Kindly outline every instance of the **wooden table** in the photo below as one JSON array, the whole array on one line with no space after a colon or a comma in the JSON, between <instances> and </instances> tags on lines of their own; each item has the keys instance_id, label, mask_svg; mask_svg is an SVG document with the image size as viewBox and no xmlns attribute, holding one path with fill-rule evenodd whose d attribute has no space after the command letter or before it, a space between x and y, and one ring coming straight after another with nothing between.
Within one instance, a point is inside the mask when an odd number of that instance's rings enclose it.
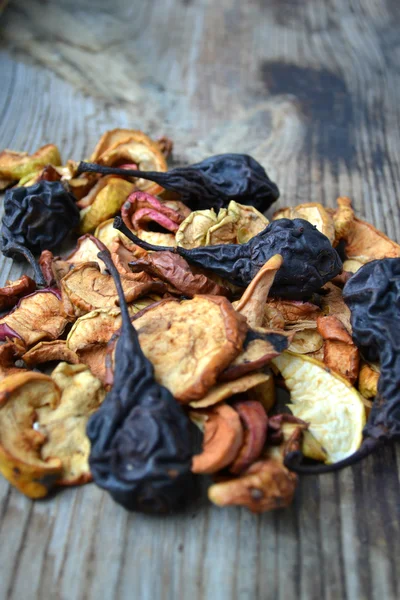
<instances>
[{"instance_id":1,"label":"wooden table","mask_svg":"<svg viewBox=\"0 0 400 600\"><path fill-rule=\"evenodd\" d=\"M11 0L0 20L0 147L31 151L48 142L59 144L64 159L87 157L103 130L119 126L138 128L155 136L166 134L175 140L174 161L181 164L225 151L245 151L259 159L281 188L281 206L316 200L333 207L338 194L352 196L357 212L399 242L400 230L398 189L400 180L399 128L400 124L400 5L398 0L218 0L113 0L60 0L54 2ZM49 501L32 503L0 479L0 599L126 599L130 600L209 599L392 599L400 597L399 559L400 555L399 465L400 446L387 448L360 465L340 473L302 480L292 508L256 517L242 509L221 509L203 504L176 518L151 518L125 512L94 485L64 491ZM23 269L3 259L0 284Z\"/></svg>"}]
</instances>

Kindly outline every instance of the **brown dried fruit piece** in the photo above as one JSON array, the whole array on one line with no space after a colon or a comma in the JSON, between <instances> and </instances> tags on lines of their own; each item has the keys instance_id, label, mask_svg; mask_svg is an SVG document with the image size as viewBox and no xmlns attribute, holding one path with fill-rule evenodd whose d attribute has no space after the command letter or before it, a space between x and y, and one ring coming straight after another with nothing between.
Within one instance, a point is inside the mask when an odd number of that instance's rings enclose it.
<instances>
[{"instance_id":1,"label":"brown dried fruit piece","mask_svg":"<svg viewBox=\"0 0 400 600\"><path fill-rule=\"evenodd\" d=\"M41 455L44 460L49 460L53 455L62 461L63 472L61 478L57 480L57 485L64 486L83 484L92 480L88 462L90 447L90 442L86 435L86 427L89 416L98 409L106 394L105 390L99 380L93 376L85 365L60 363L52 373L51 377L61 391L61 398L57 407L42 406L37 409L37 416L38 430L47 438L41 449Z\"/></svg>"},{"instance_id":2,"label":"brown dried fruit piece","mask_svg":"<svg viewBox=\"0 0 400 600\"><path fill-rule=\"evenodd\" d=\"M62 361L73 364L79 364L79 359L77 354L68 348L65 341L61 340L57 340L49 342L40 342L34 346L27 352L22 357L25 363L29 366L55 361Z\"/></svg>"},{"instance_id":3,"label":"brown dried fruit piece","mask_svg":"<svg viewBox=\"0 0 400 600\"><path fill-rule=\"evenodd\" d=\"M338 317L333 315L318 318L317 323L318 331L324 340L324 357L323 361L327 367L337 372L354 384L357 379L359 368L360 357L358 348L355 345L350 334Z\"/></svg>"},{"instance_id":4,"label":"brown dried fruit piece","mask_svg":"<svg viewBox=\"0 0 400 600\"><path fill-rule=\"evenodd\" d=\"M318 230L322 233L333 243L335 239L335 229L333 219L327 210L319 203L303 203L295 207L283 208L274 213L273 220L281 219L283 218L296 219L300 218L306 220L317 227Z\"/></svg>"},{"instance_id":5,"label":"brown dried fruit piece","mask_svg":"<svg viewBox=\"0 0 400 600\"><path fill-rule=\"evenodd\" d=\"M192 472L207 474L214 473L227 466L235 459L243 443L243 430L238 412L226 404L223 404L200 413L191 412L189 416L196 424L201 423L204 430L203 447L201 454L193 456L192 467Z\"/></svg>"},{"instance_id":6,"label":"brown dried fruit piece","mask_svg":"<svg viewBox=\"0 0 400 600\"><path fill-rule=\"evenodd\" d=\"M173 300L150 307L138 318L133 321L134 326L138 333L141 347L144 353L154 366L156 380L169 389L179 402L189 402L203 397L215 383L220 372L240 353L247 329L245 319L234 311L233 307L226 298L214 296L197 296L193 299L179 302Z\"/></svg>"},{"instance_id":7,"label":"brown dried fruit piece","mask_svg":"<svg viewBox=\"0 0 400 600\"><path fill-rule=\"evenodd\" d=\"M67 348L72 352L78 356L78 362L82 363L88 366L93 374L105 384L106 378L106 371L105 360L107 352L107 345L114 333L120 329L121 323L120 308L116 308L94 310L77 319L70 331L66 341ZM153 302L153 299L143 299L143 300L129 306L129 311L132 316Z\"/></svg>"},{"instance_id":8,"label":"brown dried fruit piece","mask_svg":"<svg viewBox=\"0 0 400 600\"><path fill-rule=\"evenodd\" d=\"M34 293L21 299L18 304L13 310L0 320L0 329L3 340L5 336L11 337L20 337L28 348L43 339L57 339L63 332L68 322L63 311L63 305L56 292L49 290L42 290Z\"/></svg>"},{"instance_id":9,"label":"brown dried fruit piece","mask_svg":"<svg viewBox=\"0 0 400 600\"><path fill-rule=\"evenodd\" d=\"M158 143L153 141L141 131L126 129L115 129L106 132L99 141L90 159L90 162L96 162L103 165L119 167L125 164L133 164L137 165L138 169L144 171L167 171L167 164L163 153ZM161 192L163 188L157 184L141 179L136 179L135 184L136 188L149 193L155 195Z\"/></svg>"},{"instance_id":10,"label":"brown dried fruit piece","mask_svg":"<svg viewBox=\"0 0 400 600\"><path fill-rule=\"evenodd\" d=\"M319 332L315 329L304 329L295 331L294 336L288 349L292 352L299 354L306 354L318 352L323 346L323 340Z\"/></svg>"},{"instance_id":11,"label":"brown dried fruit piece","mask_svg":"<svg viewBox=\"0 0 400 600\"><path fill-rule=\"evenodd\" d=\"M234 380L220 383L218 383L209 390L207 394L203 396L200 400L190 402L190 406L194 408L206 408L216 404L234 395L246 392L260 385L269 383L273 378L269 372L254 372Z\"/></svg>"},{"instance_id":12,"label":"brown dried fruit piece","mask_svg":"<svg viewBox=\"0 0 400 600\"><path fill-rule=\"evenodd\" d=\"M51 143L38 149L34 154L30 155L25 152L19 152L6 149L0 153L0 178L11 183L20 179L28 175L50 163L54 165L61 165L61 160L60 155L57 147Z\"/></svg>"},{"instance_id":13,"label":"brown dried fruit piece","mask_svg":"<svg viewBox=\"0 0 400 600\"><path fill-rule=\"evenodd\" d=\"M248 286L239 301L234 303L235 309L245 316L250 327L260 327L263 321L265 304L267 300L270 289L272 287L276 273L282 265L283 259L281 255L277 254L270 258L267 262L259 271Z\"/></svg>"},{"instance_id":14,"label":"brown dried fruit piece","mask_svg":"<svg viewBox=\"0 0 400 600\"><path fill-rule=\"evenodd\" d=\"M64 262L74 265L83 263L94 262L98 263L101 271L105 271L104 263L98 260L97 255L99 250L95 243L91 234L86 234L78 238L75 249L64 259Z\"/></svg>"},{"instance_id":15,"label":"brown dried fruit piece","mask_svg":"<svg viewBox=\"0 0 400 600\"><path fill-rule=\"evenodd\" d=\"M0 471L6 479L20 491L31 498L38 498L46 496L49 490L62 474L63 470L61 460L55 457L44 461L41 456L41 447L46 439L44 435L33 428L37 410L42 406L48 405L52 407L56 407L60 399L60 392L54 381L49 376L28 371L20 374L13 374L0 381Z\"/></svg>"},{"instance_id":16,"label":"brown dried fruit piece","mask_svg":"<svg viewBox=\"0 0 400 600\"><path fill-rule=\"evenodd\" d=\"M36 283L31 278L24 274L21 278L13 281L7 281L5 286L0 289L0 311L10 308L16 305L21 298L34 292L36 288Z\"/></svg>"},{"instance_id":17,"label":"brown dried fruit piece","mask_svg":"<svg viewBox=\"0 0 400 600\"><path fill-rule=\"evenodd\" d=\"M99 308L112 308L116 306L118 302L118 296L111 275L100 273L99 266L95 263L85 263L77 266L66 275L61 281L62 297L66 314L74 318L81 316L86 313ZM165 286L162 282L148 281L141 281L140 273L136 281L131 277L121 276L125 296L128 303L132 302L141 296L144 296L150 292L161 293L165 292Z\"/></svg>"},{"instance_id":18,"label":"brown dried fruit piece","mask_svg":"<svg viewBox=\"0 0 400 600\"><path fill-rule=\"evenodd\" d=\"M354 212L351 206L351 200L347 197L339 197L337 200L338 207L333 214L333 218L335 230L335 237L337 242L342 239L346 238L353 224L355 216Z\"/></svg>"},{"instance_id":19,"label":"brown dried fruit piece","mask_svg":"<svg viewBox=\"0 0 400 600\"><path fill-rule=\"evenodd\" d=\"M171 252L166 251L162 252L149 253L145 257L134 260L130 264L132 271L135 272L143 271L172 285L177 292L185 296L190 297L200 294L223 296L229 296L231 291L227 288L215 282L205 275L200 273L195 273L186 260L178 255Z\"/></svg>"},{"instance_id":20,"label":"brown dried fruit piece","mask_svg":"<svg viewBox=\"0 0 400 600\"><path fill-rule=\"evenodd\" d=\"M235 401L232 406L239 414L244 430L244 437L243 444L229 470L234 474L240 474L259 458L263 449L266 440L268 420L266 413L263 406L260 402L249 400Z\"/></svg>"},{"instance_id":21,"label":"brown dried fruit piece","mask_svg":"<svg viewBox=\"0 0 400 600\"><path fill-rule=\"evenodd\" d=\"M377 259L400 257L400 245L388 238L385 234L374 227L372 225L353 216L350 227L342 229L342 237L345 241L345 251L348 261L346 261L346 270L358 270L357 265L362 265ZM337 201L341 207L354 214L351 207L351 201L347 198L341 198Z\"/></svg>"},{"instance_id":22,"label":"brown dried fruit piece","mask_svg":"<svg viewBox=\"0 0 400 600\"><path fill-rule=\"evenodd\" d=\"M283 323L283 327L294 330L302 330L306 328L312 328L317 318L321 313L321 309L317 306L309 302L268 298L264 313L263 326L276 328Z\"/></svg>"},{"instance_id":23,"label":"brown dried fruit piece","mask_svg":"<svg viewBox=\"0 0 400 600\"><path fill-rule=\"evenodd\" d=\"M299 451L302 433L300 428L296 428L288 442L284 443L282 450L273 457L258 461L249 467L245 473L238 478L212 485L208 490L208 498L215 504L219 506L237 505L247 507L252 513L259 513L288 506L292 501L297 483L297 476L283 466L283 458L288 452Z\"/></svg>"}]
</instances>

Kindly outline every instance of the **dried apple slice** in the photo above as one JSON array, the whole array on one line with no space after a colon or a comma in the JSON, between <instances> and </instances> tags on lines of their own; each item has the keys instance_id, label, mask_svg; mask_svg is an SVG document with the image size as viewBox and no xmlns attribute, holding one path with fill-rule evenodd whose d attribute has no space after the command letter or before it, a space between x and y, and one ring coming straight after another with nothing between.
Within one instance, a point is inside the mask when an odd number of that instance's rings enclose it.
<instances>
[{"instance_id":1,"label":"dried apple slice","mask_svg":"<svg viewBox=\"0 0 400 600\"><path fill-rule=\"evenodd\" d=\"M48 362L57 361L62 361L77 365L79 361L77 354L68 348L65 341L61 340L56 340L49 342L40 342L31 348L29 351L22 355L22 358L28 366L32 366Z\"/></svg>"},{"instance_id":2,"label":"dried apple slice","mask_svg":"<svg viewBox=\"0 0 400 600\"><path fill-rule=\"evenodd\" d=\"M11 183L20 179L49 164L60 165L61 161L60 155L57 147L51 143L38 149L34 154L30 155L25 152L18 152L6 149L0 153L0 178L8 181Z\"/></svg>"},{"instance_id":3,"label":"dried apple slice","mask_svg":"<svg viewBox=\"0 0 400 600\"><path fill-rule=\"evenodd\" d=\"M10 308L16 305L21 298L34 292L36 288L36 282L24 274L22 277L14 281L7 281L5 286L0 289L0 311Z\"/></svg>"},{"instance_id":4,"label":"dried apple slice","mask_svg":"<svg viewBox=\"0 0 400 600\"><path fill-rule=\"evenodd\" d=\"M216 404L234 395L249 391L263 383L269 383L272 378L271 373L258 372L254 372L234 380L216 384L199 400L197 400L190 402L190 406L194 408L206 408Z\"/></svg>"},{"instance_id":5,"label":"dried apple slice","mask_svg":"<svg viewBox=\"0 0 400 600\"><path fill-rule=\"evenodd\" d=\"M283 460L286 454L299 450L301 442L302 432L298 427L288 441L283 444L281 449L275 450L275 454L251 465L240 477L212 485L208 490L208 499L218 506L238 505L247 507L252 513L259 513L288 506L292 501L297 484L297 476L283 465Z\"/></svg>"},{"instance_id":6,"label":"dried apple slice","mask_svg":"<svg viewBox=\"0 0 400 600\"><path fill-rule=\"evenodd\" d=\"M0 320L0 339L4 340L7 337L20 337L28 348L41 340L57 339L63 332L68 322L63 311L63 305L56 291L50 289L38 291L21 299L18 304L13 310Z\"/></svg>"},{"instance_id":7,"label":"dried apple slice","mask_svg":"<svg viewBox=\"0 0 400 600\"><path fill-rule=\"evenodd\" d=\"M55 408L60 400L60 390L51 378L42 374L29 371L18 374L13 374L0 381L0 471L6 479L20 491L31 498L40 498L46 496L49 490L61 475L63 470L62 463L59 458L49 458L45 460L41 457L41 448L46 439L44 435L33 428L37 410L46 405Z\"/></svg>"},{"instance_id":8,"label":"dried apple slice","mask_svg":"<svg viewBox=\"0 0 400 600\"><path fill-rule=\"evenodd\" d=\"M313 353L319 351L323 346L323 339L319 332L315 329L305 329L296 331L288 349L292 352L299 354L304 354Z\"/></svg>"},{"instance_id":9,"label":"dried apple slice","mask_svg":"<svg viewBox=\"0 0 400 600\"><path fill-rule=\"evenodd\" d=\"M202 453L193 456L192 465L192 472L206 474L214 473L227 466L235 459L243 443L243 430L238 412L226 404L223 404L200 413L189 412L190 418L197 424L201 423L204 432Z\"/></svg>"},{"instance_id":10,"label":"dried apple slice","mask_svg":"<svg viewBox=\"0 0 400 600\"><path fill-rule=\"evenodd\" d=\"M120 239L126 242L131 243L129 239L121 232L113 227L114 219L112 218L104 221L98 225L95 231L94 236L98 239L110 250L112 244L116 239Z\"/></svg>"},{"instance_id":11,"label":"dried apple slice","mask_svg":"<svg viewBox=\"0 0 400 600\"><path fill-rule=\"evenodd\" d=\"M7 377L12 374L16 373L20 373L26 369L19 368L15 366L15 361L22 357L25 350L25 346L20 339L16 338L14 341L5 343L0 346L0 379Z\"/></svg>"},{"instance_id":12,"label":"dried apple slice","mask_svg":"<svg viewBox=\"0 0 400 600\"><path fill-rule=\"evenodd\" d=\"M266 440L268 420L264 407L260 402L249 400L235 401L232 406L239 414L244 430L244 435L243 444L229 469L232 474L239 474L244 471L254 462L259 458L263 449Z\"/></svg>"},{"instance_id":13,"label":"dried apple slice","mask_svg":"<svg viewBox=\"0 0 400 600\"><path fill-rule=\"evenodd\" d=\"M153 141L141 131L124 129L115 129L105 133L100 140L93 153L90 160L106 166L118 166L131 163L136 164L139 169L143 171L167 171L167 164L163 153L158 143ZM138 178L135 182L136 187L141 190L155 195L161 193L163 188L157 184Z\"/></svg>"},{"instance_id":14,"label":"dried apple slice","mask_svg":"<svg viewBox=\"0 0 400 600\"><path fill-rule=\"evenodd\" d=\"M247 329L246 320L233 309L232 305L226 298L215 296L200 296L180 302L170 301L151 307L132 322L138 333L141 347L144 353L154 366L156 380L170 390L178 401L185 403L202 398L215 383L219 375L230 362L240 353Z\"/></svg>"},{"instance_id":15,"label":"dried apple slice","mask_svg":"<svg viewBox=\"0 0 400 600\"><path fill-rule=\"evenodd\" d=\"M115 307L118 301L118 296L112 279L110 275L100 273L99 266L95 263L84 263L77 266L63 277L61 283L62 297L65 313L74 318L81 316L86 313L99 308L111 308ZM160 293L164 293L165 289L165 284L161 282L149 281L141 281L140 274L135 281L132 277L126 277L122 275L121 278L124 291L127 302L131 303L141 296L144 296L150 292Z\"/></svg>"},{"instance_id":16,"label":"dried apple slice","mask_svg":"<svg viewBox=\"0 0 400 600\"><path fill-rule=\"evenodd\" d=\"M385 258L392 258L400 256L400 245L389 238L382 232L369 223L355 217L354 212L351 206L351 199L344 197L338 199L339 208L336 213L335 222L338 237L345 240L345 251L347 258L345 269L351 271L357 271L359 264L363 265L373 260Z\"/></svg>"},{"instance_id":17,"label":"dried apple slice","mask_svg":"<svg viewBox=\"0 0 400 600\"><path fill-rule=\"evenodd\" d=\"M57 479L57 485L64 486L83 484L92 480L88 461L90 449L90 442L86 435L86 427L89 416L98 409L106 394L101 382L95 377L91 373L85 365L70 365L66 363L60 363L52 373L51 377L61 391L61 398L59 403L56 407L42 406L37 409L37 430L45 436L46 440L41 448L41 458L48 461L55 456L61 461L63 470L61 477Z\"/></svg>"},{"instance_id":18,"label":"dried apple slice","mask_svg":"<svg viewBox=\"0 0 400 600\"><path fill-rule=\"evenodd\" d=\"M336 315L320 317L317 320L318 331L324 340L324 354L323 361L328 368L330 368L349 380L350 383L354 384L358 377L360 358L360 353L343 323Z\"/></svg>"},{"instance_id":19,"label":"dried apple slice","mask_svg":"<svg viewBox=\"0 0 400 600\"><path fill-rule=\"evenodd\" d=\"M177 292L189 298L199 294L203 294L223 296L230 296L230 290L224 286L220 285L202 273L195 273L192 268L183 257L168 251L156 252L147 254L143 257L130 262L130 266L133 272L138 272L143 271L172 285ZM118 263L114 260L114 261L118 269Z\"/></svg>"},{"instance_id":20,"label":"dried apple slice","mask_svg":"<svg viewBox=\"0 0 400 600\"><path fill-rule=\"evenodd\" d=\"M269 225L269 220L253 206L249 205L242 205L234 201L231 201L228 206L228 213L236 216L235 222L236 242L240 244L246 243L248 241L253 237L265 229Z\"/></svg>"},{"instance_id":21,"label":"dried apple slice","mask_svg":"<svg viewBox=\"0 0 400 600\"><path fill-rule=\"evenodd\" d=\"M355 388L345 379L335 373L330 372L324 364L309 358L304 355L296 355L286 351L272 361L276 368L280 371L291 394L291 403L289 407L294 415L309 423L310 431L327 452L327 465L343 459L352 454L359 448L362 440L362 432L366 419L365 410L361 396Z\"/></svg>"}]
</instances>

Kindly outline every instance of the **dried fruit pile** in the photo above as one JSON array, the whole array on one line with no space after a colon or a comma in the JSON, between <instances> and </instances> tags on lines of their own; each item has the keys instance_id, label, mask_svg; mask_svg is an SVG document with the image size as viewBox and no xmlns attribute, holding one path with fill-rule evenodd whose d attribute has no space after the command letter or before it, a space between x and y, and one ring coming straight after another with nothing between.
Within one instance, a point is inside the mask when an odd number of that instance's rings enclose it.
<instances>
[{"instance_id":1,"label":"dried fruit pile","mask_svg":"<svg viewBox=\"0 0 400 600\"><path fill-rule=\"evenodd\" d=\"M5 255L28 260L33 270L33 279L26 275L0 289L0 473L30 498L41 498L57 487L94 481L127 509L162 514L186 505L195 496L199 474L211 476L208 498L219 506L242 505L257 513L289 505L300 474L326 472L354 463L382 444L400 437L400 246L354 214L349 198L339 198L336 211L315 202L278 210L270 223L263 214L280 194L261 165L249 156L234 154L217 155L191 166L168 170L166 161L173 145L166 137L154 142L140 131L118 129L104 133L87 163L62 163L57 147L48 144L32 155L6 150L0 153L0 189L6 189L0 244ZM275 385L290 392L289 405L276 400ZM73 251L61 257L60 245L75 238Z\"/></svg>"}]
</instances>

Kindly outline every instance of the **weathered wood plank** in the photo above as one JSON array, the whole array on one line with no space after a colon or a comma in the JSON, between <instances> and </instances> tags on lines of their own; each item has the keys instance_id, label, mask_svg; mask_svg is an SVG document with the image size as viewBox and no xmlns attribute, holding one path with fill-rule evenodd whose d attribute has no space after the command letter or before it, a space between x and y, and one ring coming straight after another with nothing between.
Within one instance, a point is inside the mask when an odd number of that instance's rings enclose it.
<instances>
[{"instance_id":1,"label":"weathered wood plank","mask_svg":"<svg viewBox=\"0 0 400 600\"><path fill-rule=\"evenodd\" d=\"M148 2L61 0L56 3L23 0L9 5L0 20L0 146L33 151L42 143L57 142L65 159L86 157L104 129L120 126L138 127L154 135L168 134L175 140L175 162L183 163L221 152L234 150L251 153L265 165L282 190L281 205L318 200L332 207L339 193L351 196L360 215L400 241L399 181L400 61L400 4L394 0L348 0L295 2L291 0L220 0L153 0ZM293 506L285 511L256 516L238 509L219 510L203 503L184 514L166 519L129 515L93 486L64 491L49 501L32 504L0 479L0 598L126 599L210 598L214 599L361 598L398 598L400 593L397 558L400 554L400 450L387 449L358 466L337 475L302 480ZM0 284L25 268L0 258Z\"/></svg>"}]
</instances>

